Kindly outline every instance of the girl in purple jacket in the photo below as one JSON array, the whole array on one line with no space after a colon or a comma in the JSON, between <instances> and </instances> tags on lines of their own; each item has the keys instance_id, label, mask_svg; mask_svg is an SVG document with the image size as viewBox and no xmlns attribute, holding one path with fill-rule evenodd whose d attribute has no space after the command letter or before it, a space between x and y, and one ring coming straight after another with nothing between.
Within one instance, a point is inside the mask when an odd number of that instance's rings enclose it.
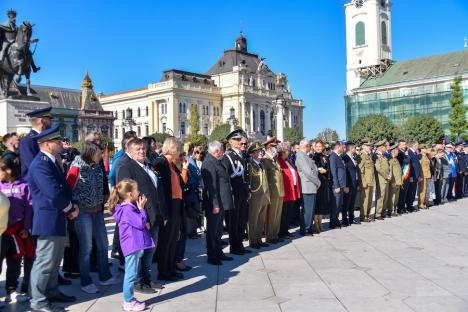
<instances>
[{"instance_id":1,"label":"girl in purple jacket","mask_svg":"<svg viewBox=\"0 0 468 312\"><path fill-rule=\"evenodd\" d=\"M147 200L144 195L140 196L137 183L130 179L123 179L113 189L109 199L109 209L119 226L120 243L123 254L125 257L125 273L123 287L124 302L123 307L124 311L143 311L146 307L145 302L141 302L135 299L134 294L134 284L137 277L139 260L143 253L144 249L154 248L155 245L148 230L147 217L144 207Z\"/></svg>"}]
</instances>

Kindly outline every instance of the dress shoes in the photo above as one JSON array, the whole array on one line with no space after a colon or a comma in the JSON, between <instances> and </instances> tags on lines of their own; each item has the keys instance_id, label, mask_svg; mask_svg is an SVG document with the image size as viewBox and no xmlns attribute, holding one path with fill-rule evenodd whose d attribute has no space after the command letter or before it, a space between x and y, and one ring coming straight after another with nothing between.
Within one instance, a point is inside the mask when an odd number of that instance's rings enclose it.
<instances>
[{"instance_id":1,"label":"dress shoes","mask_svg":"<svg viewBox=\"0 0 468 312\"><path fill-rule=\"evenodd\" d=\"M250 244L249 247L255 249L260 249L261 248L259 244Z\"/></svg>"},{"instance_id":2,"label":"dress shoes","mask_svg":"<svg viewBox=\"0 0 468 312\"><path fill-rule=\"evenodd\" d=\"M375 217L375 220L384 220L384 217L380 216L381 217Z\"/></svg>"},{"instance_id":3,"label":"dress shoes","mask_svg":"<svg viewBox=\"0 0 468 312\"><path fill-rule=\"evenodd\" d=\"M252 253L252 251L248 249L244 249L246 248L242 249L242 251L245 255L246 254Z\"/></svg>"},{"instance_id":4,"label":"dress shoes","mask_svg":"<svg viewBox=\"0 0 468 312\"><path fill-rule=\"evenodd\" d=\"M230 250L231 255L232 254L241 256L245 254L244 253L242 250Z\"/></svg>"},{"instance_id":5,"label":"dress shoes","mask_svg":"<svg viewBox=\"0 0 468 312\"><path fill-rule=\"evenodd\" d=\"M173 275L159 274L158 277L159 280L162 280L172 282L177 281L180 279L178 278L177 277Z\"/></svg>"},{"instance_id":6,"label":"dress shoes","mask_svg":"<svg viewBox=\"0 0 468 312\"><path fill-rule=\"evenodd\" d=\"M358 220L354 220L353 219L352 224L359 224L362 223Z\"/></svg>"},{"instance_id":7,"label":"dress shoes","mask_svg":"<svg viewBox=\"0 0 468 312\"><path fill-rule=\"evenodd\" d=\"M284 239L280 238L279 239L278 237L277 242L284 242Z\"/></svg>"},{"instance_id":8,"label":"dress shoes","mask_svg":"<svg viewBox=\"0 0 468 312\"><path fill-rule=\"evenodd\" d=\"M177 271L186 272L190 271L192 268L193 267L189 266L182 262L178 263L177 264L176 262L175 267Z\"/></svg>"},{"instance_id":9,"label":"dress shoes","mask_svg":"<svg viewBox=\"0 0 468 312\"><path fill-rule=\"evenodd\" d=\"M207 262L210 264L217 266L219 266L223 264L221 260L217 259L208 258Z\"/></svg>"},{"instance_id":10,"label":"dress shoes","mask_svg":"<svg viewBox=\"0 0 468 312\"><path fill-rule=\"evenodd\" d=\"M60 294L50 297L48 297L48 301L53 302L66 303L70 303L76 301L76 297L74 296L69 296L62 293L58 293Z\"/></svg>"},{"instance_id":11,"label":"dress shoes","mask_svg":"<svg viewBox=\"0 0 468 312\"><path fill-rule=\"evenodd\" d=\"M151 281L150 283L150 287L153 289L158 290L164 289L165 288L163 284L162 286L162 284Z\"/></svg>"},{"instance_id":12,"label":"dress shoes","mask_svg":"<svg viewBox=\"0 0 468 312\"><path fill-rule=\"evenodd\" d=\"M269 247L270 245L268 243L260 242L257 244L261 247Z\"/></svg>"},{"instance_id":13,"label":"dress shoes","mask_svg":"<svg viewBox=\"0 0 468 312\"><path fill-rule=\"evenodd\" d=\"M64 308L56 306L49 304L41 308L31 308L30 312L64 312L66 311Z\"/></svg>"},{"instance_id":14,"label":"dress shoes","mask_svg":"<svg viewBox=\"0 0 468 312\"><path fill-rule=\"evenodd\" d=\"M59 274L58 277L58 284L60 285L67 286L72 285L72 281L71 281L67 279L66 279Z\"/></svg>"},{"instance_id":15,"label":"dress shoes","mask_svg":"<svg viewBox=\"0 0 468 312\"><path fill-rule=\"evenodd\" d=\"M224 254L223 254L219 256L218 259L224 261L232 261L235 259L232 257L228 256Z\"/></svg>"},{"instance_id":16,"label":"dress shoes","mask_svg":"<svg viewBox=\"0 0 468 312\"><path fill-rule=\"evenodd\" d=\"M367 223L371 222L372 221L368 218L365 218L361 221Z\"/></svg>"},{"instance_id":17,"label":"dress shoes","mask_svg":"<svg viewBox=\"0 0 468 312\"><path fill-rule=\"evenodd\" d=\"M177 272L174 272L170 275L177 277L175 278L180 279L184 278L184 275L181 273Z\"/></svg>"}]
</instances>

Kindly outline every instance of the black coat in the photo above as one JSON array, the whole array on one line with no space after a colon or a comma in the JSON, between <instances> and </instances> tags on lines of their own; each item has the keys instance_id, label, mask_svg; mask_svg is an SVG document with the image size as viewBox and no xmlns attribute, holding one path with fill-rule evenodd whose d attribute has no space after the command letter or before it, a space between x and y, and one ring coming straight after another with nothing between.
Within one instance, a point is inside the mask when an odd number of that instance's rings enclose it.
<instances>
[{"instance_id":1,"label":"black coat","mask_svg":"<svg viewBox=\"0 0 468 312\"><path fill-rule=\"evenodd\" d=\"M419 179L421 176L421 167L418 155L410 149L408 149L408 154L410 161L411 166L410 171L410 177L411 177L415 180Z\"/></svg>"},{"instance_id":2,"label":"black coat","mask_svg":"<svg viewBox=\"0 0 468 312\"><path fill-rule=\"evenodd\" d=\"M116 184L126 178L131 179L137 182L140 193L147 197L147 201L145 207L146 212L151 225L162 220L167 220L167 213L164 208L164 200L158 196L158 190L164 186L158 178L158 188L155 187L151 178L148 174L135 160L129 158L124 162L119 162L119 165L117 169Z\"/></svg>"},{"instance_id":3,"label":"black coat","mask_svg":"<svg viewBox=\"0 0 468 312\"><path fill-rule=\"evenodd\" d=\"M161 179L162 183L161 193L160 193L164 200L165 205L165 209L168 219L172 218L173 207L172 202L172 187L171 174L168 160L164 156L160 156L155 158L154 163L155 168ZM184 184L181 178L179 168L175 168L178 174L180 186L184 191Z\"/></svg>"},{"instance_id":4,"label":"black coat","mask_svg":"<svg viewBox=\"0 0 468 312\"><path fill-rule=\"evenodd\" d=\"M314 153L312 157L316 164L317 168L322 168L326 170L326 173L319 173L318 176L321 184L318 190L317 189L315 214L320 215L325 215L329 213L330 196L329 181L330 171L328 157L321 153Z\"/></svg>"},{"instance_id":5,"label":"black coat","mask_svg":"<svg viewBox=\"0 0 468 312\"><path fill-rule=\"evenodd\" d=\"M331 175L332 173L333 187L334 188L343 188L347 186L346 171L346 169L343 160L339 155L334 152L332 152L329 156Z\"/></svg>"},{"instance_id":6,"label":"black coat","mask_svg":"<svg viewBox=\"0 0 468 312\"><path fill-rule=\"evenodd\" d=\"M353 188L357 188L358 184L358 172L357 167L349 155L345 153L342 157L343 160L345 165L346 171L346 182L347 187Z\"/></svg>"},{"instance_id":7,"label":"black coat","mask_svg":"<svg viewBox=\"0 0 468 312\"><path fill-rule=\"evenodd\" d=\"M217 159L210 154L207 154L202 164L201 171L204 184L203 197L203 207L205 210L212 209L214 205L218 205L220 209L226 210L230 210L234 207L230 176L226 167L223 161Z\"/></svg>"}]
</instances>

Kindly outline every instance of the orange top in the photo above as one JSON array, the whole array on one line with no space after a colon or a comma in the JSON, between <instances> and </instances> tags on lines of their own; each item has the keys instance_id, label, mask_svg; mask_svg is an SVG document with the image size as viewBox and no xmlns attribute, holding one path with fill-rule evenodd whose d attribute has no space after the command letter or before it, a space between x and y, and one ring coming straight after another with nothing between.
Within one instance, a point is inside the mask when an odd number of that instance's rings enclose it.
<instances>
[{"instance_id":1,"label":"orange top","mask_svg":"<svg viewBox=\"0 0 468 312\"><path fill-rule=\"evenodd\" d=\"M178 174L175 169L174 164L170 163L169 167L170 167L171 178L172 198L173 199L182 199L182 190ZM185 175L185 180L187 176L187 175L186 171L184 175L184 169L182 173L182 177L183 179Z\"/></svg>"}]
</instances>

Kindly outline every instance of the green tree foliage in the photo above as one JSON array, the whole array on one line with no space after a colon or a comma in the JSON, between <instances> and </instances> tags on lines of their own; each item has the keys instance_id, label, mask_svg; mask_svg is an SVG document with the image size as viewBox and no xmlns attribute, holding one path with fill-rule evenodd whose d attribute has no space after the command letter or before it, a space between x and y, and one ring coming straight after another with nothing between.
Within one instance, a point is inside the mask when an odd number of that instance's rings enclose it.
<instances>
[{"instance_id":1,"label":"green tree foliage","mask_svg":"<svg viewBox=\"0 0 468 312\"><path fill-rule=\"evenodd\" d=\"M299 144L299 143L304 137L301 131L297 128L291 128L285 127L283 131L284 131L284 140L290 142L290 144Z\"/></svg>"},{"instance_id":2,"label":"green tree foliage","mask_svg":"<svg viewBox=\"0 0 468 312\"><path fill-rule=\"evenodd\" d=\"M194 134L191 133L186 137L185 142L189 142L194 144L196 146L202 146L206 147L207 145L207 138L203 135L198 133Z\"/></svg>"},{"instance_id":3,"label":"green tree foliage","mask_svg":"<svg viewBox=\"0 0 468 312\"><path fill-rule=\"evenodd\" d=\"M166 133L159 133L158 132L151 134L152 138L153 136L157 142L163 143L166 138L171 136L170 134Z\"/></svg>"},{"instance_id":4,"label":"green tree foliage","mask_svg":"<svg viewBox=\"0 0 468 312\"><path fill-rule=\"evenodd\" d=\"M325 142L335 142L339 140L340 139L338 134L336 130L330 128L326 128L317 134L316 140L317 139L319 139Z\"/></svg>"},{"instance_id":5,"label":"green tree foliage","mask_svg":"<svg viewBox=\"0 0 468 312\"><path fill-rule=\"evenodd\" d=\"M452 109L448 116L449 122L449 127L450 135L452 139L457 140L463 137L467 134L468 130L468 122L466 118L466 108L464 105L464 99L461 87L461 77L455 77L452 86L451 84L452 96L449 101L451 105Z\"/></svg>"},{"instance_id":6,"label":"green tree foliage","mask_svg":"<svg viewBox=\"0 0 468 312\"><path fill-rule=\"evenodd\" d=\"M101 146L104 152L107 144L108 147L109 155L113 155L115 147L113 141L109 136L101 134L100 133L101 139ZM83 137L82 139L77 142L72 143L73 147L74 147L79 151L81 152L85 142Z\"/></svg>"},{"instance_id":7,"label":"green tree foliage","mask_svg":"<svg viewBox=\"0 0 468 312\"><path fill-rule=\"evenodd\" d=\"M208 139L208 141L212 142L213 141L218 141L220 142L225 141L225 140L227 136L231 131L230 130L230 125L227 123L222 123L224 124L220 124L214 128L210 135Z\"/></svg>"},{"instance_id":8,"label":"green tree foliage","mask_svg":"<svg viewBox=\"0 0 468 312\"><path fill-rule=\"evenodd\" d=\"M415 141L427 144L431 144L440 143L444 135L441 123L433 117L428 115L418 115L409 119L404 126L402 132L402 136L408 141Z\"/></svg>"},{"instance_id":9,"label":"green tree foliage","mask_svg":"<svg viewBox=\"0 0 468 312\"><path fill-rule=\"evenodd\" d=\"M385 139L387 140L391 140L396 138L398 134L397 128L392 124L388 118L382 115L373 114L359 118L355 124L352 128L348 137L348 140L360 144L368 140L372 141L374 143L379 140Z\"/></svg>"},{"instance_id":10,"label":"green tree foliage","mask_svg":"<svg viewBox=\"0 0 468 312\"><path fill-rule=\"evenodd\" d=\"M198 134L199 130L200 130L199 125L199 120L198 109L196 105L191 105L190 110L190 118L189 122L190 128L190 133L193 134Z\"/></svg>"}]
</instances>

